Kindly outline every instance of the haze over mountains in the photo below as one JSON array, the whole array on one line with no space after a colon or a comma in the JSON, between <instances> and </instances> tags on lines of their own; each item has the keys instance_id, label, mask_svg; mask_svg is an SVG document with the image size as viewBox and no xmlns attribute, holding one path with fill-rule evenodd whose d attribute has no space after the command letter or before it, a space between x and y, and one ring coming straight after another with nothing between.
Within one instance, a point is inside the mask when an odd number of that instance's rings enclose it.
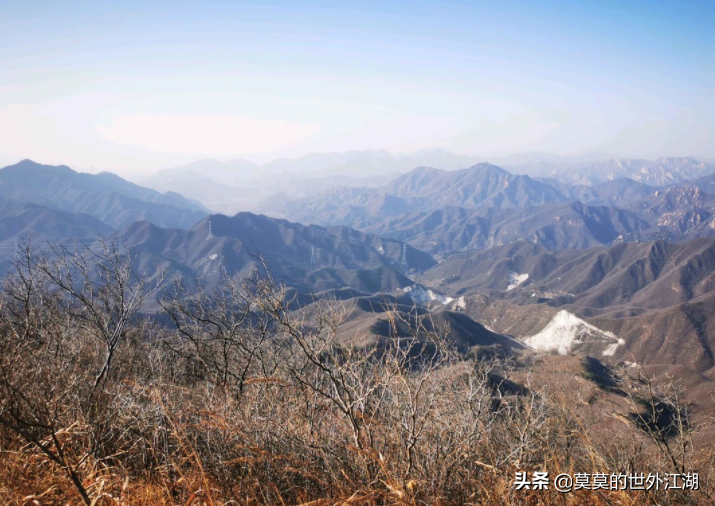
<instances>
[{"instance_id":1,"label":"haze over mountains","mask_svg":"<svg viewBox=\"0 0 715 506\"><path fill-rule=\"evenodd\" d=\"M611 2L588 1L244 2L175 2L1 2L0 27L0 505L181 505L520 506L715 506L715 1Z\"/></svg>"},{"instance_id":2,"label":"haze over mountains","mask_svg":"<svg viewBox=\"0 0 715 506\"><path fill-rule=\"evenodd\" d=\"M172 227L188 227L206 214L206 208L175 193L160 193L129 182L111 173L90 174L78 173L65 166L53 166L41 165L29 160L23 160L17 164L0 169L0 199L32 203L69 212L89 214L113 227L121 227L138 220L147 220L161 226Z\"/></svg>"},{"instance_id":3,"label":"haze over mountains","mask_svg":"<svg viewBox=\"0 0 715 506\"><path fill-rule=\"evenodd\" d=\"M259 167L242 162L203 162L158 173L148 180L155 187L192 188L191 200L177 193L152 190L107 173L80 174L64 166L43 166L27 160L0 170L0 269L7 270L20 240L93 243L100 234L126 245L140 270L152 273L167 269L166 288L173 278L215 286L225 274L241 277L263 267L260 257L276 280L287 285L304 302L325 297L351 301L354 312L343 332L376 337L385 329L382 315L368 309L395 303L401 312L412 304L437 313L455 329L453 337L466 352L474 347L501 355L523 349L594 355L602 360L681 364L708 375L714 371L711 308L715 306L715 165L686 158L568 162L539 156L511 160L510 170L491 163L464 164L465 160L442 151L421 154L449 169L410 165L416 158L359 152L279 161ZM212 202L222 204L263 212L210 213ZM518 173L528 166L531 174Z\"/></svg>"},{"instance_id":4,"label":"haze over mountains","mask_svg":"<svg viewBox=\"0 0 715 506\"><path fill-rule=\"evenodd\" d=\"M380 186L402 173L421 165L436 166L454 169L469 165L472 158L442 150L427 150L404 156L394 156L385 151L350 151L342 153L315 153L294 159L282 158L263 164L258 164L242 159L222 161L208 159L181 166L160 171L142 180L142 184L163 191L171 189L189 197L199 199L214 210L231 214L243 210L255 210L264 199L308 196L337 185L353 187L362 186Z\"/></svg>"},{"instance_id":5,"label":"haze over mountains","mask_svg":"<svg viewBox=\"0 0 715 506\"><path fill-rule=\"evenodd\" d=\"M230 161L202 160L186 165L163 170L143 179L139 183L161 191L171 190L201 201L213 210L230 214L244 210L262 211L261 200L282 200L312 196L333 186L360 187L378 187L417 167L432 167L452 171L488 162L516 174L528 175L536 179L547 179L550 186L557 186L562 183L584 187L624 177L648 185L661 186L693 179L712 173L712 164L690 158L663 158L656 160L622 159L601 155L589 155L577 157L564 157L539 153L529 153L498 158L459 155L442 149L434 149L398 156L382 151L353 151L342 153L316 153L293 159L280 159L261 164L239 159Z\"/></svg>"},{"instance_id":6,"label":"haze over mountains","mask_svg":"<svg viewBox=\"0 0 715 506\"><path fill-rule=\"evenodd\" d=\"M221 183L232 184L241 181L284 174L301 176L336 175L384 176L385 174L406 172L420 165L441 167L450 170L461 168L472 163L474 158L449 152L445 150L425 150L408 155L396 156L382 150L367 150L363 151L349 151L341 153L313 153L295 159L283 158L260 164L241 159L225 161L207 159L198 161L185 165L160 171L150 178L169 177L184 173L197 173Z\"/></svg>"},{"instance_id":7,"label":"haze over mountains","mask_svg":"<svg viewBox=\"0 0 715 506\"><path fill-rule=\"evenodd\" d=\"M565 182L573 182L587 185L591 185L619 178L628 178L638 182L652 186L659 186L692 180L712 173L712 163L705 162L696 160L690 157L664 157L654 160L612 158L608 160L591 163L566 163L554 169L532 170L532 173L555 178ZM530 165L523 165L521 169L526 169Z\"/></svg>"},{"instance_id":8,"label":"haze over mountains","mask_svg":"<svg viewBox=\"0 0 715 506\"><path fill-rule=\"evenodd\" d=\"M661 159L649 173L643 164L627 163L622 166L638 169L637 174L648 181L671 182L654 186L621 177L590 185L574 184L550 178L537 178L511 173L499 167L486 163L455 171L446 171L425 167L417 168L385 185L375 188L336 187L312 196L295 199L266 201L258 208L267 214L292 218L302 222L325 225L340 224L391 236L408 242L431 253L444 256L456 251L497 246L520 240L536 242L551 248L583 248L620 241L667 240L677 242L714 234L713 215L712 176L715 166L688 159ZM602 167L598 163L593 167L594 179L603 178ZM700 176L695 181L686 180L690 176ZM667 164L667 176L660 176Z\"/></svg>"}]
</instances>

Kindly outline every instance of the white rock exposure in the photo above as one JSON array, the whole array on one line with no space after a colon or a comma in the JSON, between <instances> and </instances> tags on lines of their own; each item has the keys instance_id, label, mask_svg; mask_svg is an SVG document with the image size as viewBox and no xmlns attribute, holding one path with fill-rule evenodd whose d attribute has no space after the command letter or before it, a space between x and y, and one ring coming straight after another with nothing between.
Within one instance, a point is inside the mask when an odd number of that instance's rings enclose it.
<instances>
[{"instance_id":1,"label":"white rock exposure","mask_svg":"<svg viewBox=\"0 0 715 506\"><path fill-rule=\"evenodd\" d=\"M453 298L441 295L431 290L419 285L413 285L403 289L403 292L409 296L414 302L421 303L427 303L435 300L441 304L446 304L454 300Z\"/></svg>"},{"instance_id":2,"label":"white rock exposure","mask_svg":"<svg viewBox=\"0 0 715 506\"><path fill-rule=\"evenodd\" d=\"M529 273L524 273L522 274L511 271L508 274L509 284L506 291L508 291L520 286L529 279Z\"/></svg>"},{"instance_id":3,"label":"white rock exposure","mask_svg":"<svg viewBox=\"0 0 715 506\"><path fill-rule=\"evenodd\" d=\"M525 339L524 343L534 349L542 351L555 351L562 355L566 355L576 343L584 343L586 338L593 340L599 340L610 343L602 354L606 356L612 356L619 345L625 344L624 340L616 337L613 333L599 329L565 310L560 310L545 328L535 335Z\"/></svg>"}]
</instances>

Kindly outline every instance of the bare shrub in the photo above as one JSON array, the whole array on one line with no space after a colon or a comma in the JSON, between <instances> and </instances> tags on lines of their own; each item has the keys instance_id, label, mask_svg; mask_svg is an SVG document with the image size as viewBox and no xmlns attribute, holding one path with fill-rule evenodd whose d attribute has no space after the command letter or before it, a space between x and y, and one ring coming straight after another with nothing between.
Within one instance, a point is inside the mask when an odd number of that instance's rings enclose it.
<instances>
[{"instance_id":1,"label":"bare shrub","mask_svg":"<svg viewBox=\"0 0 715 506\"><path fill-rule=\"evenodd\" d=\"M234 391L235 395L242 395L247 380L256 375L271 375L275 367L264 355L267 349L264 345L272 325L273 316L263 311L253 302L257 299L255 291L261 289L261 281L256 278L241 282L224 274L221 283L213 290L206 290L199 282L194 290L189 291L180 280L175 281L172 292L165 294L159 302L176 327L178 334L175 339L166 339L165 343L173 353L196 365L194 372L197 378L205 378L220 388Z\"/></svg>"},{"instance_id":2,"label":"bare shrub","mask_svg":"<svg viewBox=\"0 0 715 506\"><path fill-rule=\"evenodd\" d=\"M645 374L615 376L608 392L596 389L584 399L574 385L555 394L553 386L538 381L528 362L510 358L478 360L479 354L457 349L452 331L427 309L387 303L377 317L379 330L367 338L345 333L357 308L336 300L320 300L298 309L283 287L268 275L239 280L225 276L217 288L189 287L177 280L159 301L165 313L145 320L138 313L164 275L134 275L128 254L104 243L100 248L72 250L56 247L39 255L28 246L10 275L4 278L0 305L0 503L169 504L361 504L365 505L482 504L707 504L713 496L706 458L696 458L696 427L678 382L657 383ZM585 472L639 472L668 469L677 472L702 471L702 492L580 491L565 495L549 490L515 491L513 484L516 471ZM615 432L593 430L601 423L580 407L599 395L613 403L608 413L622 421Z\"/></svg>"},{"instance_id":3,"label":"bare shrub","mask_svg":"<svg viewBox=\"0 0 715 506\"><path fill-rule=\"evenodd\" d=\"M81 477L88 460L107 458L108 442L114 438L110 393L101 388L109 374L115 352L131 332L134 317L151 290L131 270L131 259L116 247L100 241L99 248L79 247L72 249L56 246L47 251L35 251L30 243L25 244L11 274L5 278L0 303L0 424L35 447L66 474L85 503L90 504L89 492Z\"/></svg>"}]
</instances>

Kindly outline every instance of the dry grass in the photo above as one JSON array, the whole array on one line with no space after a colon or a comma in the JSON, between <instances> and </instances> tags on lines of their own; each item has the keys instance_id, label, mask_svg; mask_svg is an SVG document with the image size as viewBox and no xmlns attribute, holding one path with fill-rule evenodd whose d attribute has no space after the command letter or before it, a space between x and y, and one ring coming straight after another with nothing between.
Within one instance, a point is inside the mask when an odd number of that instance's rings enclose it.
<instances>
[{"instance_id":1,"label":"dry grass","mask_svg":"<svg viewBox=\"0 0 715 506\"><path fill-rule=\"evenodd\" d=\"M230 280L216 293L181 290L163 302L176 327L138 321L121 306L122 290L108 290L99 282L86 300L78 300L43 275L42 266L29 258L22 277L5 282L0 310L0 503L11 505L47 504L128 505L400 505L592 505L714 504L712 454L692 444L697 426L674 383L661 384L613 375L614 387L600 390L573 361L561 371L518 357L509 362L469 360L457 354L449 339L449 329L436 329L425 313L384 312L390 335L366 347L335 338L346 311L340 304L316 304L306 312L290 312L282 289L269 279L255 279L240 287ZM584 473L674 472L681 468L701 472L701 491L580 491L564 494L552 490L514 490L515 472ZM668 419L672 426L649 425L648 409L639 415L640 406L683 414ZM125 321L109 341L98 329L113 329L117 311ZM125 288L141 299L144 290L138 285ZM123 273L127 266L112 258Z\"/></svg>"}]
</instances>

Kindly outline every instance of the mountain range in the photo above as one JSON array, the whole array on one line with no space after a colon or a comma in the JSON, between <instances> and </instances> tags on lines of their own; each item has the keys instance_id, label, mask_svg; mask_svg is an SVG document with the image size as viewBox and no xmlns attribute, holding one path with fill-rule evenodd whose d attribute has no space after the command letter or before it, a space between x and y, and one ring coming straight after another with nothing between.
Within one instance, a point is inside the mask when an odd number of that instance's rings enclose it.
<instances>
[{"instance_id":1,"label":"mountain range","mask_svg":"<svg viewBox=\"0 0 715 506\"><path fill-rule=\"evenodd\" d=\"M214 211L231 214L245 210L260 211L261 202L268 199L279 200L300 197L307 197L335 186L358 187L374 187L382 185L417 166L434 166L455 169L470 165L474 158L455 154L445 150L427 150L409 155L395 156L385 151L367 150L338 153L315 153L293 159L283 158L263 164L259 164L241 159L222 161L207 159L180 166L162 170L139 181L143 185L162 191L170 190L200 201Z\"/></svg>"},{"instance_id":2,"label":"mountain range","mask_svg":"<svg viewBox=\"0 0 715 506\"><path fill-rule=\"evenodd\" d=\"M240 213L232 217L212 215L203 219L188 230L164 229L146 222L137 222L111 236L126 245L135 259L137 268L143 271L167 270L169 279L179 276L189 280L199 279L210 287L218 283L224 274L231 276L247 276L254 269L262 269L261 261L265 262L273 278L306 295L314 293L347 288L364 293L391 291L412 284L406 276L412 272L424 271L437 264L429 255L400 242L340 227L330 229L314 226L308 226L249 213ZM402 255L406 255L408 268L404 268Z\"/></svg>"},{"instance_id":3,"label":"mountain range","mask_svg":"<svg viewBox=\"0 0 715 506\"><path fill-rule=\"evenodd\" d=\"M567 183L552 179L513 174L499 167L484 163L467 169L448 171L425 167L417 168L385 185L375 188L335 187L311 197L265 201L260 210L268 215L290 217L300 222L324 225L340 224L400 239L441 258L468 249L492 247L520 240L527 240L553 249L590 247L622 241L636 242L662 239L674 242L686 241L696 237L715 235L715 197L709 193L715 185L713 176L705 176L696 180L656 187L625 178L617 178L590 186Z\"/></svg>"},{"instance_id":4,"label":"mountain range","mask_svg":"<svg viewBox=\"0 0 715 506\"><path fill-rule=\"evenodd\" d=\"M526 170L533 174L555 178L563 182L588 185L592 185L620 178L627 178L651 186L661 186L680 183L712 174L715 170L715 164L696 160L690 157L664 157L654 160L627 158L611 158L604 160L581 162L564 161L560 164L542 164L538 170L526 164L508 167L517 172Z\"/></svg>"},{"instance_id":5,"label":"mountain range","mask_svg":"<svg viewBox=\"0 0 715 506\"><path fill-rule=\"evenodd\" d=\"M692 300L715 290L715 239L703 238L681 244L674 244L661 241L642 243L623 243L607 247L598 247L585 250L551 250L535 244L520 242L480 251L467 252L454 255L428 271L419 279L422 283L436 287L452 295L499 292L510 299L535 298L556 307L578 308L580 314L589 316L607 313L619 316L632 316L648 309L664 308ZM521 276L524 280L514 283L516 276Z\"/></svg>"},{"instance_id":6,"label":"mountain range","mask_svg":"<svg viewBox=\"0 0 715 506\"><path fill-rule=\"evenodd\" d=\"M67 212L88 214L114 228L122 227L139 220L146 220L160 226L184 228L189 227L207 214L206 209L201 204L191 201L176 193L161 193L129 182L111 173L89 174L75 172L67 166L51 166L38 164L29 160L24 160L16 164L0 169L0 198L20 202L28 202Z\"/></svg>"},{"instance_id":7,"label":"mountain range","mask_svg":"<svg viewBox=\"0 0 715 506\"><path fill-rule=\"evenodd\" d=\"M245 180L254 180L261 177L283 175L300 175L309 177L342 175L381 176L385 174L406 172L418 166L430 166L441 167L449 170L462 168L474 163L475 158L456 154L442 149L422 150L408 155L393 155L383 150L369 150L322 153L312 153L296 158L282 158L261 164L242 159L223 161L208 159L201 160L185 165L162 170L153 175L152 179L160 177L166 179L181 173L193 172L221 183L232 184Z\"/></svg>"},{"instance_id":8,"label":"mountain range","mask_svg":"<svg viewBox=\"0 0 715 506\"><path fill-rule=\"evenodd\" d=\"M411 212L428 211L450 206L459 206L472 209L505 208L517 209L543 203L563 201L565 197L553 187L526 176L514 175L496 166L485 163L461 170L447 171L426 167L419 167L378 188L358 188L336 187L309 198L266 202L262 210L267 214L295 216L299 221L323 224L342 224L352 226L363 226L391 216Z\"/></svg>"},{"instance_id":9,"label":"mountain range","mask_svg":"<svg viewBox=\"0 0 715 506\"><path fill-rule=\"evenodd\" d=\"M645 176L639 180L617 177L605 181L570 182L555 178L515 174L487 162L451 172L422 166L376 187L338 186L319 191L320 184L344 180L349 176L295 177L306 185L304 197L263 202L266 213L211 214L200 204L175 193L160 193L109 174L80 174L64 166L43 166L27 160L0 170L0 269L6 270L20 240L93 243L99 234L127 245L138 270L153 273L167 269L166 289L173 278L215 286L225 274L242 277L264 266L304 304L316 297L346 300L355 309L341 333L376 340L386 329L384 308L392 304L405 318L414 310L434 314L435 323L453 328L451 336L462 352L507 354L531 351L591 355L607 360L683 365L706 375L715 371L712 311L715 306L715 176L706 174L707 164L669 158L671 183ZM208 180L204 188L222 189L228 199L236 188ZM287 178L274 186L285 188L292 180ZM643 165L623 163L624 171ZM145 310L156 310L153 302Z\"/></svg>"},{"instance_id":10,"label":"mountain range","mask_svg":"<svg viewBox=\"0 0 715 506\"><path fill-rule=\"evenodd\" d=\"M706 375L715 374L715 239L700 238L680 245L660 241L645 243L625 243L582 250L548 250L542 246L520 242L484 250L455 254L415 279L436 293L429 303L439 311L462 311L494 332L509 335L538 350L562 353L590 354L601 359L644 364L656 363L686 366Z\"/></svg>"}]
</instances>

